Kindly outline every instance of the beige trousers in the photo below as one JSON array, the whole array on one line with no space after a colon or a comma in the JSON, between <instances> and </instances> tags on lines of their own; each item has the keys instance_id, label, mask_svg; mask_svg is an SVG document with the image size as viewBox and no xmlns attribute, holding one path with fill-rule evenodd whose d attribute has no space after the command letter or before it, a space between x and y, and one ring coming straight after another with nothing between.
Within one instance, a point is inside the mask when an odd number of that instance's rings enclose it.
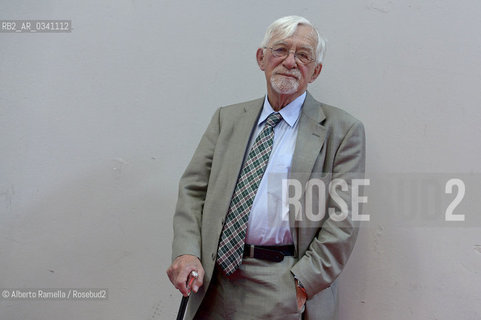
<instances>
[{"instance_id":1,"label":"beige trousers","mask_svg":"<svg viewBox=\"0 0 481 320\"><path fill-rule=\"evenodd\" d=\"M207 319L212 320L246 320L261 319L300 320L302 313L297 310L296 290L295 281L290 269L297 260L293 257L285 257L283 261L278 263L252 258L244 258L239 270L228 278L216 267L212 280L204 298L194 319L199 320Z\"/></svg>"}]
</instances>

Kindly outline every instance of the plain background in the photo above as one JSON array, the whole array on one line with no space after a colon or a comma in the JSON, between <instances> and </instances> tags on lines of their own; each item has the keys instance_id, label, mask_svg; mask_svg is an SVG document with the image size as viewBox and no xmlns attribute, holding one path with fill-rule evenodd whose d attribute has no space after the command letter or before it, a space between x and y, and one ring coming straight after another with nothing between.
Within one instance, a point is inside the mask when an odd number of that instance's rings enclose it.
<instances>
[{"instance_id":1,"label":"plain background","mask_svg":"<svg viewBox=\"0 0 481 320\"><path fill-rule=\"evenodd\" d=\"M479 90L481 77L481 2L473 0L456 0L240 1L125 1L14 1L0 3L0 19L72 19L73 32L64 34L0 34L0 288L109 288L107 301L22 301L0 300L0 319L173 319L181 297L170 284L165 272L170 263L173 212L179 179L216 107L264 96L266 82L255 61L255 52L269 23L282 16L300 14L312 21L329 41L323 72L309 90L318 100L341 107L364 122L367 135L367 173L459 173L475 175L481 173L481 95ZM341 279L341 319L481 319L481 234L479 226L401 227L373 224L362 230L357 245ZM371 213L390 215L388 202L383 211ZM480 214L478 205L465 214Z\"/></svg>"}]
</instances>

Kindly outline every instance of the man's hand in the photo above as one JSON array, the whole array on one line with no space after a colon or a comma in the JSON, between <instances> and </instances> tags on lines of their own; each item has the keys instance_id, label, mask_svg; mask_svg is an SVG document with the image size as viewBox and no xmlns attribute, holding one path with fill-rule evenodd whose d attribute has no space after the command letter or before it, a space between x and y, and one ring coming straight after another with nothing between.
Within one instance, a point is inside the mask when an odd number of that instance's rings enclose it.
<instances>
[{"instance_id":1,"label":"man's hand","mask_svg":"<svg viewBox=\"0 0 481 320\"><path fill-rule=\"evenodd\" d=\"M307 298L307 294L304 288L301 288L298 284L298 280L296 278L296 288L297 306L299 311L303 309L302 308L306 302Z\"/></svg>"},{"instance_id":2,"label":"man's hand","mask_svg":"<svg viewBox=\"0 0 481 320\"><path fill-rule=\"evenodd\" d=\"M171 282L184 296L188 296L189 290L187 287L187 282L189 274L193 271L197 272L199 276L193 283L192 288L193 292L197 292L199 288L203 285L204 270L200 261L196 256L190 255L181 255L176 258L168 269L167 273Z\"/></svg>"}]
</instances>

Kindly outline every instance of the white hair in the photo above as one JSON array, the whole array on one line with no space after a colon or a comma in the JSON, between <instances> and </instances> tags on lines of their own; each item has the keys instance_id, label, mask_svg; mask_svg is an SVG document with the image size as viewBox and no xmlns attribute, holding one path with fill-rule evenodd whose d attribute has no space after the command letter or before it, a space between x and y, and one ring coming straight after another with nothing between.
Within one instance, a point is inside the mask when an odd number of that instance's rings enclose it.
<instances>
[{"instance_id":1,"label":"white hair","mask_svg":"<svg viewBox=\"0 0 481 320\"><path fill-rule=\"evenodd\" d=\"M317 45L315 49L316 59L316 63L322 63L325 54L326 48L326 41L320 35L317 29L306 18L298 16L287 16L278 19L271 24L267 29L263 40L261 44L261 48L265 48L271 40L274 35L278 35L282 38L286 38L291 36L296 32L298 25L306 25L311 27L315 33L317 37Z\"/></svg>"}]
</instances>

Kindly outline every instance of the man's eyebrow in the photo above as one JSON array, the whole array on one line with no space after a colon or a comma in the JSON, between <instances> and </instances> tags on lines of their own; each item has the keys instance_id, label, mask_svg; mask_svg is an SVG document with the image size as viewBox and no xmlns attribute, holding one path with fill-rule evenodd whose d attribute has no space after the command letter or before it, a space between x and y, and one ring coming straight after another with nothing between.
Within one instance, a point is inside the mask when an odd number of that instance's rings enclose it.
<instances>
[{"instance_id":1,"label":"man's eyebrow","mask_svg":"<svg viewBox=\"0 0 481 320\"><path fill-rule=\"evenodd\" d=\"M281 45L286 45L287 47L288 43L287 42L283 40L280 40L273 43L272 46ZM297 49L301 49L305 50L314 51L314 50L311 46L307 45L302 46L302 45L298 47L297 48Z\"/></svg>"},{"instance_id":2,"label":"man's eyebrow","mask_svg":"<svg viewBox=\"0 0 481 320\"><path fill-rule=\"evenodd\" d=\"M299 46L298 49L301 49L306 50L313 51L313 48L310 46Z\"/></svg>"},{"instance_id":3,"label":"man's eyebrow","mask_svg":"<svg viewBox=\"0 0 481 320\"><path fill-rule=\"evenodd\" d=\"M278 41L277 41L272 44L274 45L287 45L287 42L286 42L282 40Z\"/></svg>"}]
</instances>

